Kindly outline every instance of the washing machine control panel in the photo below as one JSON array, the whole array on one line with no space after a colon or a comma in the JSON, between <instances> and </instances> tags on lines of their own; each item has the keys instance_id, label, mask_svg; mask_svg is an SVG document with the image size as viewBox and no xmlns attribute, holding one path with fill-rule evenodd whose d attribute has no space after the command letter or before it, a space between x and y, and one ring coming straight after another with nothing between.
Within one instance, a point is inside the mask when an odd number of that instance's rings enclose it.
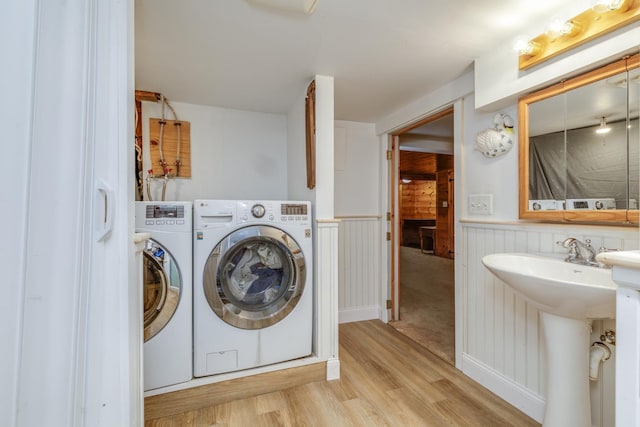
<instances>
[{"instance_id":1,"label":"washing machine control panel","mask_svg":"<svg viewBox=\"0 0 640 427\"><path fill-rule=\"evenodd\" d=\"M265 216L266 211L265 207L261 204L256 204L251 208L251 212L254 217L257 218L261 218Z\"/></svg>"},{"instance_id":2,"label":"washing machine control panel","mask_svg":"<svg viewBox=\"0 0 640 427\"><path fill-rule=\"evenodd\" d=\"M150 204L146 206L145 213L145 225L185 225L185 211L183 205L167 204L166 205L160 204Z\"/></svg>"},{"instance_id":3,"label":"washing machine control panel","mask_svg":"<svg viewBox=\"0 0 640 427\"><path fill-rule=\"evenodd\" d=\"M186 232L192 229L192 202L149 202L137 201L135 208L135 221L137 229L165 231L171 232L175 231Z\"/></svg>"}]
</instances>

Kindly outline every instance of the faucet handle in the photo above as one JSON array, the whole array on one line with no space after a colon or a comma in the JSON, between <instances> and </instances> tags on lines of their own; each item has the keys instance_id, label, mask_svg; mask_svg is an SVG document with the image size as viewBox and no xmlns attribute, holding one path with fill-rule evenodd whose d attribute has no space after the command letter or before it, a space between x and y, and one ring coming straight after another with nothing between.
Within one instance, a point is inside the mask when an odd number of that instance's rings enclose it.
<instances>
[{"instance_id":1,"label":"faucet handle","mask_svg":"<svg viewBox=\"0 0 640 427\"><path fill-rule=\"evenodd\" d=\"M585 239L585 246L590 247L591 245L591 239Z\"/></svg>"}]
</instances>

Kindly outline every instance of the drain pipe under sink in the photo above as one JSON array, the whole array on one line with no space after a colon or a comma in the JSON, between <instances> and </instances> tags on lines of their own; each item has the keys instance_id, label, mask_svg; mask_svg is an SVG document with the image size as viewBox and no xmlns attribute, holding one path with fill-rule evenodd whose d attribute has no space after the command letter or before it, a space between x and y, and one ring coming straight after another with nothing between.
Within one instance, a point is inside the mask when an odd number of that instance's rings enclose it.
<instances>
[{"instance_id":1,"label":"drain pipe under sink","mask_svg":"<svg viewBox=\"0 0 640 427\"><path fill-rule=\"evenodd\" d=\"M600 364L607 360L609 360L611 356L611 350L607 344L597 341L592 344L590 351L589 378L592 381L597 381L598 379Z\"/></svg>"}]
</instances>

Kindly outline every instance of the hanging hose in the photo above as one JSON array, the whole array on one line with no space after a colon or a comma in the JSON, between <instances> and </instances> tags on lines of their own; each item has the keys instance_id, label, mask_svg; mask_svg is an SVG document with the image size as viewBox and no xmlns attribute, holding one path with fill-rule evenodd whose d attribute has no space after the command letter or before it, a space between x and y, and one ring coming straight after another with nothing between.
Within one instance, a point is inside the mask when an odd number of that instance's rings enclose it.
<instances>
[{"instance_id":1,"label":"hanging hose","mask_svg":"<svg viewBox=\"0 0 640 427\"><path fill-rule=\"evenodd\" d=\"M177 132L177 150L175 164L176 168L176 172L175 176L178 176L181 163L180 155L181 145L181 124L178 120L176 112L166 99L164 95L160 94L161 112L161 119L159 122L159 138L158 142L159 158L159 162L162 168L162 174L163 180L161 196L161 200L164 202L168 181L171 177L170 170L167 166L164 150L164 128L166 124L165 107L168 107L171 111L173 115ZM152 200L150 192L150 179L153 178L153 170L149 170L147 177L147 196L150 201Z\"/></svg>"},{"instance_id":2,"label":"hanging hose","mask_svg":"<svg viewBox=\"0 0 640 427\"><path fill-rule=\"evenodd\" d=\"M169 177L165 174L163 179L163 183L161 196L161 200L164 201L165 199L165 194L168 181Z\"/></svg>"},{"instance_id":3,"label":"hanging hose","mask_svg":"<svg viewBox=\"0 0 640 427\"><path fill-rule=\"evenodd\" d=\"M176 177L179 177L181 160L180 158L181 138L181 123L176 119L175 124L177 132L177 149L175 162L176 168Z\"/></svg>"},{"instance_id":4,"label":"hanging hose","mask_svg":"<svg viewBox=\"0 0 640 427\"><path fill-rule=\"evenodd\" d=\"M147 197L148 201L153 201L150 190L150 183L152 174L152 170L150 170L147 172L146 183L146 187Z\"/></svg>"},{"instance_id":5,"label":"hanging hose","mask_svg":"<svg viewBox=\"0 0 640 427\"><path fill-rule=\"evenodd\" d=\"M601 363L603 363L611 358L612 352L610 348L606 344L602 342L597 341L592 344L590 351L589 378L592 381L597 381L599 373Z\"/></svg>"},{"instance_id":6,"label":"hanging hose","mask_svg":"<svg viewBox=\"0 0 640 427\"><path fill-rule=\"evenodd\" d=\"M166 103L166 105L171 111L173 115L175 123L177 134L177 144L175 164L176 168L176 172L175 176L177 177L179 176L181 161L180 155L181 149L181 124L178 119L177 115L174 109L168 101L163 96L163 103ZM163 118L164 121L164 115Z\"/></svg>"},{"instance_id":7,"label":"hanging hose","mask_svg":"<svg viewBox=\"0 0 640 427\"><path fill-rule=\"evenodd\" d=\"M136 162L135 166L136 176L136 200L143 200L144 182L142 167L143 163L142 156L142 143L141 139L137 134L138 125L139 121L139 115L136 107L134 110L134 129L136 129L134 140L134 145L136 156Z\"/></svg>"},{"instance_id":8,"label":"hanging hose","mask_svg":"<svg viewBox=\"0 0 640 427\"><path fill-rule=\"evenodd\" d=\"M161 103L162 111L161 115L159 135L159 161L162 168L163 174L165 177L167 174L167 169L163 151L163 147L164 127L166 123L165 118L165 99L163 95L161 95Z\"/></svg>"}]
</instances>

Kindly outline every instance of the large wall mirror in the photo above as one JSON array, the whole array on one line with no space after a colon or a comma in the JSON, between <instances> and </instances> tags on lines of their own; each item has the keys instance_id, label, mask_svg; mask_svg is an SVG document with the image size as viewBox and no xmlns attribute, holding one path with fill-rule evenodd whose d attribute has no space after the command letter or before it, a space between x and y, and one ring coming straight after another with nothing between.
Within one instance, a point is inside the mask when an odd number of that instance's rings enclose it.
<instances>
[{"instance_id":1,"label":"large wall mirror","mask_svg":"<svg viewBox=\"0 0 640 427\"><path fill-rule=\"evenodd\" d=\"M638 223L638 204L640 200L640 135L638 118L640 107L640 55L635 55L523 97L519 101L520 218L559 221Z\"/></svg>"}]
</instances>

